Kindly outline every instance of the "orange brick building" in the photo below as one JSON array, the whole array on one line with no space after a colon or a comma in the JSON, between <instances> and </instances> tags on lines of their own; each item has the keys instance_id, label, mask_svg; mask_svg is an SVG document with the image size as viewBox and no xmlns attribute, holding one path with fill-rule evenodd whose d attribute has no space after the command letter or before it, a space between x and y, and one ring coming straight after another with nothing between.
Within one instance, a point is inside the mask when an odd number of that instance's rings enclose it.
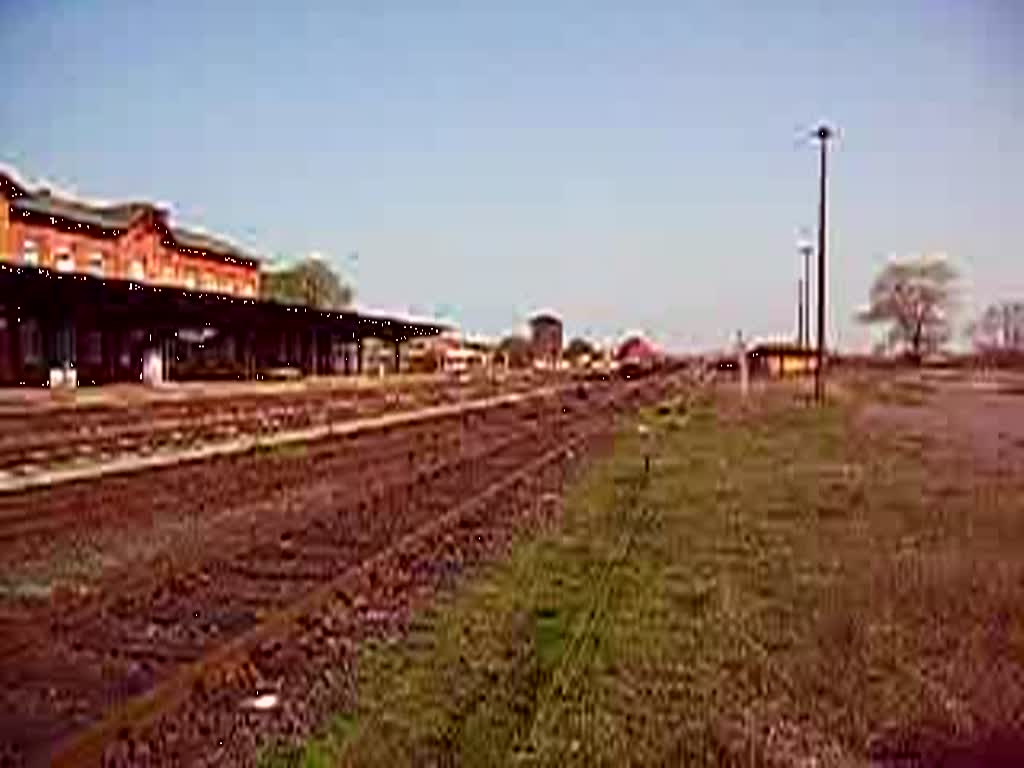
<instances>
[{"instance_id":1,"label":"orange brick building","mask_svg":"<svg viewBox=\"0 0 1024 768\"><path fill-rule=\"evenodd\" d=\"M0 170L0 386L72 386L132 381L154 383L191 378L263 379L282 367L310 375L362 372L365 349L390 348L396 371L401 365L401 345L417 337L438 335L443 329L439 325L347 311L328 311L260 299L259 261L221 239L173 225L166 210L150 203L132 202L114 205L82 202L28 186ZM366 344L372 338L384 344Z\"/></svg>"},{"instance_id":2,"label":"orange brick building","mask_svg":"<svg viewBox=\"0 0 1024 768\"><path fill-rule=\"evenodd\" d=\"M186 290L255 298L259 293L259 261L222 239L170 224L168 211L150 203L134 202L111 205L92 204L55 195L45 189L32 190L8 174L0 172L0 262L44 268L56 272L86 273L104 279L180 287Z\"/></svg>"}]
</instances>

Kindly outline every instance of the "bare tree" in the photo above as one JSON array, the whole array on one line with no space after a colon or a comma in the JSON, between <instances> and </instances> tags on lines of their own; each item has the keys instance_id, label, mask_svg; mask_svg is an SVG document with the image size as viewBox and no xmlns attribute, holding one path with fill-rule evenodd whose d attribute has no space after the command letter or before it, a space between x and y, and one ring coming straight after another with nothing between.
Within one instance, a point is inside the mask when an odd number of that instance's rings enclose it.
<instances>
[{"instance_id":1,"label":"bare tree","mask_svg":"<svg viewBox=\"0 0 1024 768\"><path fill-rule=\"evenodd\" d=\"M924 354L939 349L951 336L950 318L954 304L957 272L944 258L923 256L891 261L876 278L871 289L869 306L858 315L862 322L888 324L887 341L891 348L903 348L910 357L919 361Z\"/></svg>"},{"instance_id":2,"label":"bare tree","mask_svg":"<svg viewBox=\"0 0 1024 768\"><path fill-rule=\"evenodd\" d=\"M1001 301L988 306L978 320L969 329L975 348L980 352L1024 352L1024 301Z\"/></svg>"}]
</instances>

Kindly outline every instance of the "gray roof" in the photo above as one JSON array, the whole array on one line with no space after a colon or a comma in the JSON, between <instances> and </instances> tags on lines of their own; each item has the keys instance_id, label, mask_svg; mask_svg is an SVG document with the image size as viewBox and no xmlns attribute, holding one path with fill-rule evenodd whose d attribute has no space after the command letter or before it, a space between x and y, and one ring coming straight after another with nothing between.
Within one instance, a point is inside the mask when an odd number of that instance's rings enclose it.
<instances>
[{"instance_id":1,"label":"gray roof","mask_svg":"<svg viewBox=\"0 0 1024 768\"><path fill-rule=\"evenodd\" d=\"M133 219L143 208L144 204L135 203L112 206L93 206L57 197L47 193L31 193L10 201L14 211L27 211L47 216L53 216L93 225L106 229L127 229Z\"/></svg>"},{"instance_id":2,"label":"gray roof","mask_svg":"<svg viewBox=\"0 0 1024 768\"><path fill-rule=\"evenodd\" d=\"M12 211L23 211L82 223L108 230L127 230L138 216L147 211L164 212L154 205L143 202L132 202L110 205L93 205L58 197L45 190L27 193L11 200ZM180 227L168 227L168 232L178 247L202 251L228 258L255 262L259 260L225 240L206 234Z\"/></svg>"},{"instance_id":3,"label":"gray roof","mask_svg":"<svg viewBox=\"0 0 1024 768\"><path fill-rule=\"evenodd\" d=\"M171 227L170 232L172 237L181 247L211 252L217 254L250 261L255 261L254 257L248 254L227 241L207 234L179 227Z\"/></svg>"}]
</instances>

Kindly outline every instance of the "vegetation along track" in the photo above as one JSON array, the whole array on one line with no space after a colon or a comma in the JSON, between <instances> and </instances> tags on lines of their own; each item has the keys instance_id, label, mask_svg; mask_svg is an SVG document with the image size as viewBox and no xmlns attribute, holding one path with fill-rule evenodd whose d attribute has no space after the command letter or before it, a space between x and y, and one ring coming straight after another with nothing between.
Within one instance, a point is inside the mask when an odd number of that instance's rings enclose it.
<instances>
[{"instance_id":1,"label":"vegetation along track","mask_svg":"<svg viewBox=\"0 0 1024 768\"><path fill-rule=\"evenodd\" d=\"M476 426L462 422L451 443L451 423L433 433L423 428L417 441L397 436L335 478L345 490L247 539L247 546L140 580L84 607L52 625L48 641L3 660L6 760L42 765L52 759L69 764L105 762L193 764L208 755L213 763L244 762L261 719L314 712L332 688L318 678L319 693L309 690L280 712L245 709L240 700L273 687L279 696L303 690L295 678L331 669L330 660L344 655L351 639L376 621L369 599L407 601L414 589L433 585L512 523L527 498L557 485L568 447L582 448L595 434L607 433L615 409L661 389L661 379L638 383L595 387L585 399L557 395L546 402L531 400L475 415ZM434 439L431 462L417 462L417 447Z\"/></svg>"}]
</instances>

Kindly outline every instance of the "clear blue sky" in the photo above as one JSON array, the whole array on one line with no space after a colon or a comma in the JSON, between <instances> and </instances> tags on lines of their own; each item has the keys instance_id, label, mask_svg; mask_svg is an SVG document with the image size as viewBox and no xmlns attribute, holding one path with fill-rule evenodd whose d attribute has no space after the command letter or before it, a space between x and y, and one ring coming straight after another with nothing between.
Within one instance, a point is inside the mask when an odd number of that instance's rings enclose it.
<instances>
[{"instance_id":1,"label":"clear blue sky","mask_svg":"<svg viewBox=\"0 0 1024 768\"><path fill-rule=\"evenodd\" d=\"M517 326L536 307L563 313L569 330L604 337L637 328L673 348L717 347L739 327L755 337L788 334L795 327L796 230L815 223L816 154L798 135L824 117L842 131L833 156L831 318L840 345L863 345L866 335L852 319L879 264L891 253L945 250L964 268L969 306L1003 295L1024 296L1024 8L1018 0L818 2L421 2L41 2L0 1L0 161L89 197L158 199L172 204L178 218L234 237L264 255L360 254L352 272L361 304L452 314L468 331L495 334Z\"/></svg>"}]
</instances>

